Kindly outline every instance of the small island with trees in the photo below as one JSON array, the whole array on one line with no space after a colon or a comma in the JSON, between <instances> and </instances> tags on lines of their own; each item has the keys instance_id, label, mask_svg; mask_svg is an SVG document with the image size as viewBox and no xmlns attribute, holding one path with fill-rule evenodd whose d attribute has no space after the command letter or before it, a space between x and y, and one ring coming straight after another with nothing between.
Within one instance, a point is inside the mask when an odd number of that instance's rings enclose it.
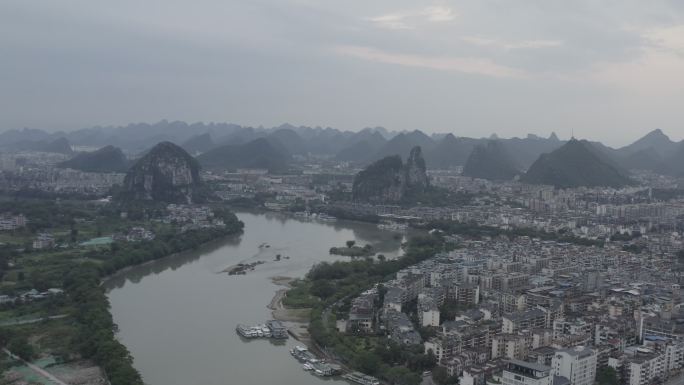
<instances>
[{"instance_id":1,"label":"small island with trees","mask_svg":"<svg viewBox=\"0 0 684 385\"><path fill-rule=\"evenodd\" d=\"M346 242L346 247L332 247L329 251L331 255L337 255L353 257L367 257L374 256L375 252L372 246L368 244L362 247L357 245L354 240L350 240Z\"/></svg>"}]
</instances>

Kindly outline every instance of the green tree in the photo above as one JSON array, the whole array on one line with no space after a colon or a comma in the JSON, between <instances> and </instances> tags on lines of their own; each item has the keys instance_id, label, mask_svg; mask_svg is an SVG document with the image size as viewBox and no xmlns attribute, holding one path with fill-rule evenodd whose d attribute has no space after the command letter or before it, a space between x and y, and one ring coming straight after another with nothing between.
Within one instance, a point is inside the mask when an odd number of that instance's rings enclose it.
<instances>
[{"instance_id":1,"label":"green tree","mask_svg":"<svg viewBox=\"0 0 684 385\"><path fill-rule=\"evenodd\" d=\"M386 370L383 375L391 384L396 385L416 385L421 384L422 380L421 376L417 373L413 372L407 368L400 366L395 366L397 367L392 367Z\"/></svg>"},{"instance_id":2,"label":"green tree","mask_svg":"<svg viewBox=\"0 0 684 385\"><path fill-rule=\"evenodd\" d=\"M346 246L349 248L351 248L357 243L353 240L349 240L346 242Z\"/></svg>"},{"instance_id":3,"label":"green tree","mask_svg":"<svg viewBox=\"0 0 684 385\"><path fill-rule=\"evenodd\" d=\"M313 283L310 289L310 293L324 300L331 296L335 293L335 287L327 280L318 280Z\"/></svg>"},{"instance_id":4,"label":"green tree","mask_svg":"<svg viewBox=\"0 0 684 385\"><path fill-rule=\"evenodd\" d=\"M597 370L596 381L596 385L618 385L619 383L616 371L611 367L602 367Z\"/></svg>"},{"instance_id":5,"label":"green tree","mask_svg":"<svg viewBox=\"0 0 684 385\"><path fill-rule=\"evenodd\" d=\"M378 370L381 360L374 352L365 351L358 354L354 359L354 367L358 368L362 372L370 375L374 375Z\"/></svg>"},{"instance_id":6,"label":"green tree","mask_svg":"<svg viewBox=\"0 0 684 385\"><path fill-rule=\"evenodd\" d=\"M438 366L433 369L432 374L432 380L438 384L442 385L446 384L449 376L447 371L445 367L440 366Z\"/></svg>"},{"instance_id":7,"label":"green tree","mask_svg":"<svg viewBox=\"0 0 684 385\"><path fill-rule=\"evenodd\" d=\"M27 338L23 336L16 336L10 340L7 347L9 351L10 351L26 361L31 361L35 355L35 352L33 346L29 344Z\"/></svg>"}]
</instances>

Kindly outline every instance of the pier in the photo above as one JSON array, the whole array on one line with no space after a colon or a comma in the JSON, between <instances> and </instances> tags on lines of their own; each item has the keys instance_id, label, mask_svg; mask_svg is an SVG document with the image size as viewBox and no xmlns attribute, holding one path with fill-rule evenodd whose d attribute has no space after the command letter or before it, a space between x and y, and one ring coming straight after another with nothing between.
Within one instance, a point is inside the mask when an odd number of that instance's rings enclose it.
<instances>
[{"instance_id":1,"label":"pier","mask_svg":"<svg viewBox=\"0 0 684 385\"><path fill-rule=\"evenodd\" d=\"M238 324L236 327L236 332L241 336L248 339L257 338L287 339L288 337L287 329L280 321L274 320L268 320L265 324L251 325Z\"/></svg>"}]
</instances>

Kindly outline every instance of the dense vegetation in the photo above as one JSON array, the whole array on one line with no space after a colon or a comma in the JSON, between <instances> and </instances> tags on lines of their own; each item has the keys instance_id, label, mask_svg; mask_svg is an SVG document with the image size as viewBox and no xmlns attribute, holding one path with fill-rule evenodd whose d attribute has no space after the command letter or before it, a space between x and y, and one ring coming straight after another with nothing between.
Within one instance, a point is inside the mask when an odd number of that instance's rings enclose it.
<instances>
[{"instance_id":1,"label":"dense vegetation","mask_svg":"<svg viewBox=\"0 0 684 385\"><path fill-rule=\"evenodd\" d=\"M84 202L35 201L0 201L0 210L24 214L31 219L29 228L2 233L4 245L0 246L0 272L3 276L3 294L16 295L32 288L41 291L51 288L64 288L65 295L33 302L19 304L7 303L0 306L0 310L15 318L38 318L58 314L69 314L67 318L47 324L35 324L36 329L29 329L29 325L0 329L0 343L21 357L30 360L36 352L47 353L62 360L77 356L92 360L103 369L111 385L132 385L143 384L139 374L133 367L131 353L115 338L116 328L109 310L109 303L101 283L102 278L122 268L161 258L174 253L192 249L217 238L242 231L243 225L232 212L220 207L213 207L214 215L224 221L226 227L178 232L177 226L151 221L161 215L164 208L157 204L129 206L130 219L122 219L116 207L95 205ZM156 237L152 241L118 242L91 248L75 247L81 240L143 225L154 230ZM62 248L43 250L32 250L28 245L36 232L49 228ZM50 335L49 347L42 343L36 345L35 338ZM13 263L11 267L7 264L10 259ZM33 342L27 343L29 335Z\"/></svg>"},{"instance_id":2,"label":"dense vegetation","mask_svg":"<svg viewBox=\"0 0 684 385\"><path fill-rule=\"evenodd\" d=\"M85 209L83 204L78 204L71 202L60 202L52 200L32 199L13 200L0 200L0 212L6 213L23 214L30 219L27 224L27 229L30 233L34 233L38 230L72 224L75 218L92 219L92 211Z\"/></svg>"},{"instance_id":3,"label":"dense vegetation","mask_svg":"<svg viewBox=\"0 0 684 385\"><path fill-rule=\"evenodd\" d=\"M375 253L372 246L368 244L362 247L355 245L355 241L346 241L346 247L332 247L329 252L334 255L338 255L354 257L366 257L374 255Z\"/></svg>"},{"instance_id":4,"label":"dense vegetation","mask_svg":"<svg viewBox=\"0 0 684 385\"><path fill-rule=\"evenodd\" d=\"M187 250L191 250L196 248L205 243L223 236L236 233L241 230L242 226L238 223L229 224L226 228L220 229L206 229L189 231L180 235L170 232L158 235L154 240L145 242L127 243L120 244L116 243L112 244L109 250L104 252L97 250L98 258L103 260L102 265L98 268L103 275L108 275L122 268L161 258L165 256Z\"/></svg>"},{"instance_id":5,"label":"dense vegetation","mask_svg":"<svg viewBox=\"0 0 684 385\"><path fill-rule=\"evenodd\" d=\"M84 264L74 268L65 279L64 285L66 292L77 307L73 314L79 325L76 346L83 357L93 359L105 372L112 385L144 385L141 376L132 365L133 360L127 348L117 340L115 336L116 328L109 310L109 302L103 289L100 285L100 272L94 265Z\"/></svg>"}]
</instances>

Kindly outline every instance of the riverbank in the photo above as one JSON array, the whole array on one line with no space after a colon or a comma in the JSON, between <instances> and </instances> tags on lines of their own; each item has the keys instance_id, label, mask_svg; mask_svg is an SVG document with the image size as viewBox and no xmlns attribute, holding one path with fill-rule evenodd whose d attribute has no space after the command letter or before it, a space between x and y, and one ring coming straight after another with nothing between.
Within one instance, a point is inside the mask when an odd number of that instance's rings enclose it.
<instances>
[{"instance_id":1,"label":"riverbank","mask_svg":"<svg viewBox=\"0 0 684 385\"><path fill-rule=\"evenodd\" d=\"M352 369L338 360L319 346L309 333L309 326L311 318L311 308L295 309L288 308L283 304L283 300L295 279L290 277L277 276L271 278L271 282L279 286L283 286L286 288L278 289L267 307L272 310L272 314L273 318L282 322L288 327L288 331L291 336L306 346L309 351L313 353L316 357L325 359L327 363L335 364L348 371Z\"/></svg>"},{"instance_id":2,"label":"riverbank","mask_svg":"<svg viewBox=\"0 0 684 385\"><path fill-rule=\"evenodd\" d=\"M116 337L117 328L110 311L110 304L102 284L103 278L121 274L124 269L142 265L148 262L153 262L192 250L195 250L226 237L242 233L244 224L233 215L231 225L224 228L201 232L193 231L160 237L143 246L135 245L129 250L111 248L108 253L111 257L103 265L78 264L68 272L64 285L65 291L75 302L81 304L81 310L76 314L78 350L83 358L92 358L107 376L112 385L144 385L140 374L133 364L133 358L127 348ZM98 352L106 349L107 354L98 354Z\"/></svg>"},{"instance_id":3,"label":"riverbank","mask_svg":"<svg viewBox=\"0 0 684 385\"><path fill-rule=\"evenodd\" d=\"M382 245L382 251L391 257L401 253L401 244L389 233L374 226L357 222L341 221L331 223L288 219L282 215L240 213L239 217L245 224L245 231L238 242L228 242L218 250L207 253L197 250L182 258L175 258L151 268L137 269L107 285L113 313L120 329L118 337L131 351L136 365L149 385L183 385L201 382L220 382L228 370L231 374L231 382L239 383L321 385L321 379L302 369L287 351L296 345L309 346L313 354L324 357L311 343L306 320L308 303L292 301L292 292L285 294L282 290L290 287L297 292L309 289L301 285L312 266L349 259L330 256L328 252L331 245L342 245L349 239L363 245L367 243ZM278 317L293 333L288 341L260 341L243 339L235 333L226 333L226 329L241 323L262 323ZM229 266L257 260L268 261L245 276L230 276L219 272ZM275 258L278 253L291 258L276 262ZM263 370L263 362L268 362L274 370ZM271 248L258 248L266 242ZM327 383L340 383L337 378Z\"/></svg>"},{"instance_id":4,"label":"riverbank","mask_svg":"<svg viewBox=\"0 0 684 385\"><path fill-rule=\"evenodd\" d=\"M283 300L286 296L287 292L291 287L291 283L296 279L289 277L277 276L271 278L271 282L278 286L285 287L276 291L267 308L271 310L271 314L274 319L282 322L288 328L288 332L296 339L301 342L310 347L312 341L308 331L309 322L311 309L307 308L297 309L288 308L283 304Z\"/></svg>"},{"instance_id":5,"label":"riverbank","mask_svg":"<svg viewBox=\"0 0 684 385\"><path fill-rule=\"evenodd\" d=\"M156 259L149 260L144 262L123 267L110 274L102 276L100 283L101 286L112 280L124 275L134 269L153 265L165 260L180 256L186 253L193 253L199 250L208 252L219 248L226 242L238 238L242 235L242 231L230 234L222 235L218 237L202 243L194 249L189 249L169 254Z\"/></svg>"},{"instance_id":6,"label":"riverbank","mask_svg":"<svg viewBox=\"0 0 684 385\"><path fill-rule=\"evenodd\" d=\"M429 235L410 239L406 246L406 253L401 257L393 261L363 259L316 265L310 270L305 279L293 286L298 296L303 298L307 296L317 298L317 303L311 311L308 330L311 336L308 346L316 350L320 357L335 363L344 362L352 369L391 382L399 376L406 378L406 384L419 385L422 379L422 371L430 369L429 364L409 366L410 362L427 362L423 352L416 352L409 350L403 350L404 362L398 362L390 355L380 353L390 350L387 339L366 335L361 344L359 336L352 333L348 334L338 329L336 315L344 304L352 298L380 283L400 270L416 264L444 251L444 239L439 236Z\"/></svg>"}]
</instances>

